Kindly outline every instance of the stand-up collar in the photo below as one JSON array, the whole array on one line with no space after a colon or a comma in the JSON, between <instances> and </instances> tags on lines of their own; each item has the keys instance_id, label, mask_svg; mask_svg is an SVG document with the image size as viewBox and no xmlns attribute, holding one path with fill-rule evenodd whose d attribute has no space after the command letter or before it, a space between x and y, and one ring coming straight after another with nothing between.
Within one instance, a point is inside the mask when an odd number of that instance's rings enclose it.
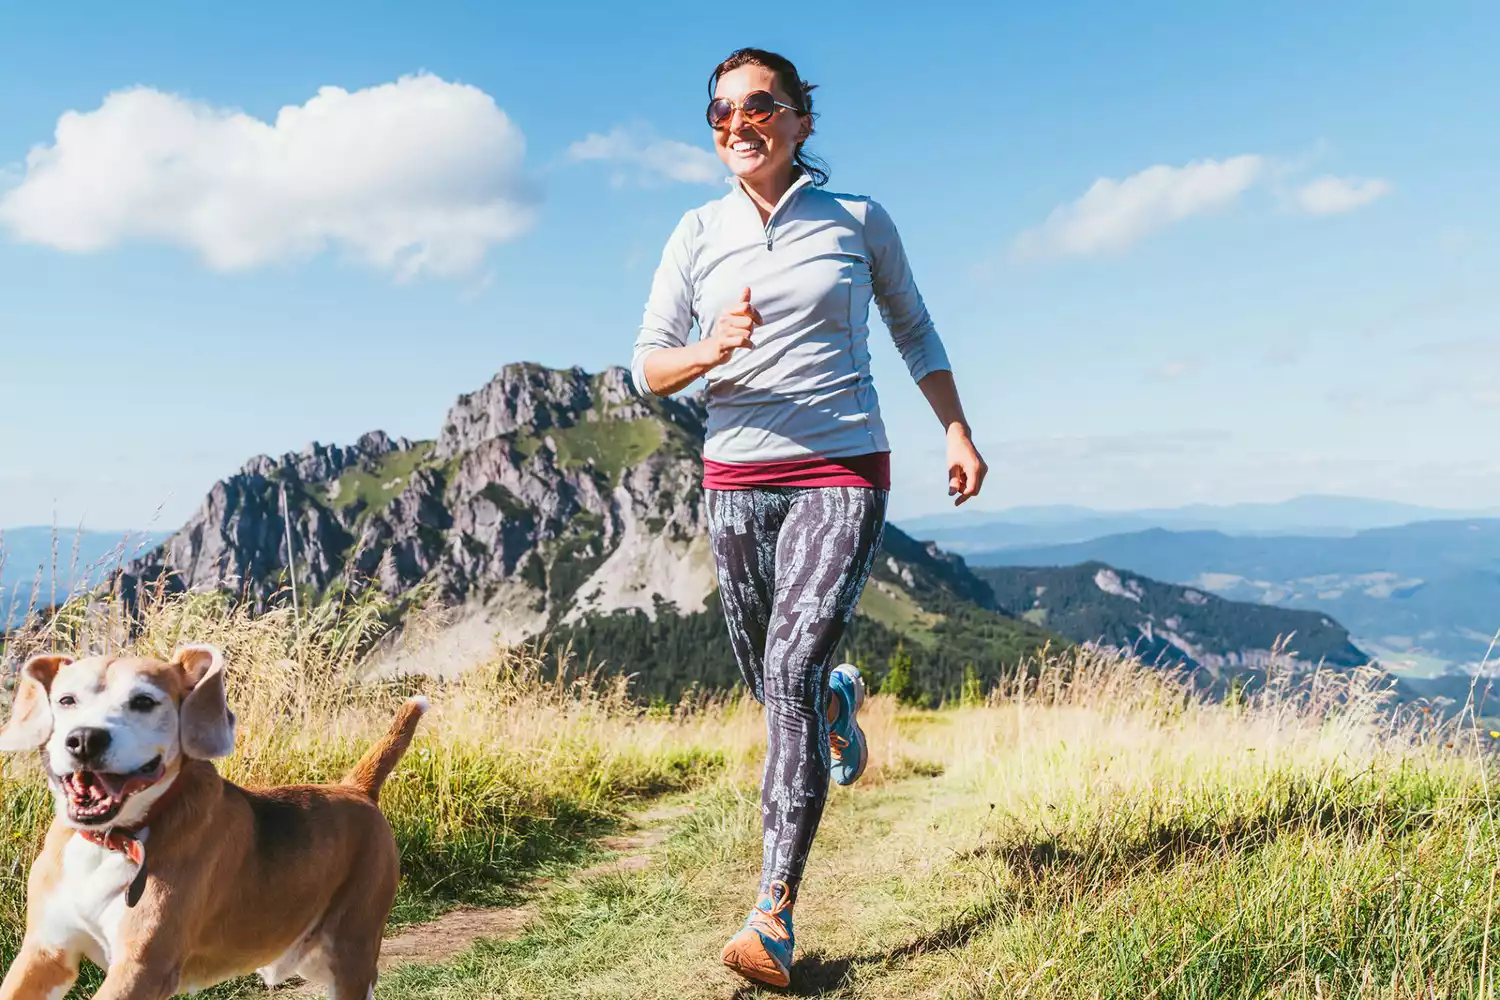
<instances>
[{"instance_id":1,"label":"stand-up collar","mask_svg":"<svg viewBox=\"0 0 1500 1000\"><path fill-rule=\"evenodd\" d=\"M798 192L812 183L812 177L804 171L799 171L792 183L773 208L767 219L767 224L775 220L779 213L788 205ZM758 211L758 205L746 189L739 177L731 176L728 180L739 197L743 199Z\"/></svg>"}]
</instances>

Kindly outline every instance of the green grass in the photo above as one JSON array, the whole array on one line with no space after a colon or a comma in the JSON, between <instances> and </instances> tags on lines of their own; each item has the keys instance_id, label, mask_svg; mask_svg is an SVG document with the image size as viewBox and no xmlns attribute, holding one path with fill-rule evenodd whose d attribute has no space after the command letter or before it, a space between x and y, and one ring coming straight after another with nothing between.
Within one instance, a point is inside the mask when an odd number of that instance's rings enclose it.
<instances>
[{"instance_id":1,"label":"green grass","mask_svg":"<svg viewBox=\"0 0 1500 1000\"><path fill-rule=\"evenodd\" d=\"M1029 681L990 691L984 704L938 711L899 709L889 697L872 696L862 717L874 761L857 787L832 789L797 910L798 955L791 995L861 998L1448 998L1493 996L1496 974L1496 754L1489 733L1390 713L1373 674L1275 675L1263 690L1228 705L1201 702L1182 681L1112 656L1076 650L1042 664ZM457 961L387 972L378 998L725 998L781 995L748 987L717 964L719 946L742 922L758 878L761 849L758 773L765 729L758 706L742 701L652 713L596 682L544 681L540 663L509 653L432 692L435 707L382 799L401 845L406 875L395 920L417 921L456 903L507 904L530 892L540 915L518 941L478 943ZM245 736L224 770L237 781L275 782L334 778L348 766L405 691L350 687L361 623L334 617L295 625L284 612L256 618L189 596L156 607L134 642L150 651L192 635L230 650L232 693ZM20 886L49 807L33 767L11 764L0 775L0 959L10 960L24 911ZM646 869L585 878L576 867L597 853L592 839L654 795L684 793L694 805ZM244 981L213 991L215 998L261 994ZM527 888L537 873L554 877L546 891Z\"/></svg>"},{"instance_id":2,"label":"green grass","mask_svg":"<svg viewBox=\"0 0 1500 1000\"><path fill-rule=\"evenodd\" d=\"M404 489L411 474L426 463L435 445L432 441L415 442L410 449L390 453L383 457L370 468L358 467L345 471L336 482L337 490L324 489L319 491L320 499L337 509L344 509L357 504L374 511L381 510Z\"/></svg>"},{"instance_id":3,"label":"green grass","mask_svg":"<svg viewBox=\"0 0 1500 1000\"><path fill-rule=\"evenodd\" d=\"M1179 697L1148 674L1132 669L1075 681L1043 677L1043 697L993 699L987 708L897 714L879 698L872 702L871 741L881 765L854 789L833 789L797 910L799 956L791 995L870 998L1051 997L1064 998L1473 997L1494 995L1493 921L1497 835L1488 751L1438 739L1385 738L1360 680L1347 685L1344 703L1287 689L1240 707L1204 706ZM402 999L784 996L746 986L717 965L717 949L741 922L759 871L759 805L754 782L732 774L703 792L655 865L645 872L572 883L546 901L539 922L518 942L484 944L448 966L401 969L383 983L384 996Z\"/></svg>"},{"instance_id":4,"label":"green grass","mask_svg":"<svg viewBox=\"0 0 1500 1000\"><path fill-rule=\"evenodd\" d=\"M945 620L943 615L926 611L918 602L899 586L872 581L862 593L858 606L858 612L926 648L931 648L936 642L932 627Z\"/></svg>"},{"instance_id":5,"label":"green grass","mask_svg":"<svg viewBox=\"0 0 1500 1000\"><path fill-rule=\"evenodd\" d=\"M219 765L226 779L250 786L338 780L386 726L399 703L416 687L425 687L435 703L409 753L386 787L381 802L402 852L404 877L392 918L397 924L420 920L456 905L494 905L512 902L531 879L565 870L596 852L592 841L643 800L701 785L728 765L730 751L711 738L723 728L722 710L711 718L690 712L648 717L625 696L623 687L566 677L543 682L541 664L518 651L502 651L455 682L357 687L362 650L379 623L379 608L317 609L296 622L284 608L258 617L204 595L187 595L154 602L143 611L128 651L161 656L187 639L216 643L226 651L231 706L239 718L237 751ZM24 923L26 874L53 810L34 754L0 760L0 969L13 960ZM65 649L110 647L104 622L75 616L52 622L50 639L33 633L7 637L0 656L46 641ZM100 980L90 971L72 995L85 996ZM246 984L231 984L216 995L236 995Z\"/></svg>"},{"instance_id":6,"label":"green grass","mask_svg":"<svg viewBox=\"0 0 1500 1000\"><path fill-rule=\"evenodd\" d=\"M1049 997L1476 996L1490 883L1473 842L1494 842L1494 825L1475 816L1434 817L1432 790L1415 786L1321 791L1270 776L1262 795L1224 813L1225 801L1199 803L1208 813L1150 819L1132 832L1062 825L1046 834L994 825L988 801L962 772L853 791L835 790L798 909L799 960L792 995L879 998L932 997ZM389 998L775 997L776 991L749 989L716 965L717 949L742 920L759 867L758 807L752 786L725 786L699 797L698 807L651 871L571 885L548 903L536 927L519 942L480 945L466 957L445 967L401 969L383 984Z\"/></svg>"},{"instance_id":7,"label":"green grass","mask_svg":"<svg viewBox=\"0 0 1500 1000\"><path fill-rule=\"evenodd\" d=\"M545 437L551 437L555 446L558 464L565 469L580 468L592 461L595 467L612 485L617 484L622 471L643 461L663 445L664 437L661 423L654 419L584 421L568 428L553 429L540 436L523 435L517 438L516 447L527 457L535 453Z\"/></svg>"},{"instance_id":8,"label":"green grass","mask_svg":"<svg viewBox=\"0 0 1500 1000\"><path fill-rule=\"evenodd\" d=\"M561 874L599 853L593 839L614 828L628 803L696 785L725 765L721 751L694 746L658 754L618 755L609 747L571 732L564 746L551 746L543 767L537 768L539 750L445 752L429 742L408 758L381 798L403 858L403 879L392 915L393 927L424 920L456 905L500 906L517 903L523 886L535 878ZM26 870L51 811L51 801L38 779L23 772L0 786L0 808L7 820L8 841L0 846L0 968L7 967L14 956L24 922ZM337 780L356 748L337 759L310 751L303 767L290 767L274 779L278 783ZM264 992L254 979L225 985L210 995L228 997ZM71 996L87 996L103 979L91 969Z\"/></svg>"}]
</instances>

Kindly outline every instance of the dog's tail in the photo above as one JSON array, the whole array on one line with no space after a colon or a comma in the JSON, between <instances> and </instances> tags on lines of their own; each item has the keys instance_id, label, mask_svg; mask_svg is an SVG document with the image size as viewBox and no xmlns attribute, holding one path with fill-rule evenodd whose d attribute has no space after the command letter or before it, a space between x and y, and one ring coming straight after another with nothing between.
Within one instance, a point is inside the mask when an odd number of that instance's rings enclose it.
<instances>
[{"instance_id":1,"label":"dog's tail","mask_svg":"<svg viewBox=\"0 0 1500 1000\"><path fill-rule=\"evenodd\" d=\"M428 711L430 704L425 697L416 697L408 700L401 708L387 733L368 751L343 780L344 785L359 790L377 802L383 784L408 749L422 716Z\"/></svg>"}]
</instances>

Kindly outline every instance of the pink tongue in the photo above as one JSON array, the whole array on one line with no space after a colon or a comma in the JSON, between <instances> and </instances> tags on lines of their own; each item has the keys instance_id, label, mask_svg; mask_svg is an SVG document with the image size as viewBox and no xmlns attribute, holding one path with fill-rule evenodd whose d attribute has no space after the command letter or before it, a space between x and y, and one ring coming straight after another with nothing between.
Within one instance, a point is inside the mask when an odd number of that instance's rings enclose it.
<instances>
[{"instance_id":1,"label":"pink tongue","mask_svg":"<svg viewBox=\"0 0 1500 1000\"><path fill-rule=\"evenodd\" d=\"M136 772L124 777L110 776L111 786L111 794L117 797L126 794L133 794L148 788L160 780L165 775L165 768L163 764L158 763L154 770L146 773ZM117 792L113 786L113 782L119 780L120 787Z\"/></svg>"},{"instance_id":2,"label":"pink tongue","mask_svg":"<svg viewBox=\"0 0 1500 1000\"><path fill-rule=\"evenodd\" d=\"M100 772L95 774L95 779L110 798L120 798L130 780L127 776L110 774Z\"/></svg>"}]
</instances>

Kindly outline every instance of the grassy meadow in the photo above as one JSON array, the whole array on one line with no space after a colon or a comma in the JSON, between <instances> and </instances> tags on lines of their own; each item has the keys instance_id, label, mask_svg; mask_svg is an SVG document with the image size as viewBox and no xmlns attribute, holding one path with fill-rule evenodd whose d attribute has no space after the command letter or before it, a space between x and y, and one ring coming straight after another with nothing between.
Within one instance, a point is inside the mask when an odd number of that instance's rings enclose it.
<instances>
[{"instance_id":1,"label":"grassy meadow","mask_svg":"<svg viewBox=\"0 0 1500 1000\"><path fill-rule=\"evenodd\" d=\"M1222 704L1199 701L1180 679L1115 656L1078 651L1038 663L1029 678L960 705L917 711L876 695L865 710L874 763L857 787L833 789L797 911L798 955L791 995L865 998L1093 997L1475 997L1496 995L1497 776L1488 733L1387 703L1381 678L1364 672L1275 677L1263 690ZM240 746L220 770L247 785L338 778L412 691L428 693L435 706L381 800L402 847L405 878L393 923L410 925L455 905L499 906L530 900L539 914L517 940L480 943L451 963L400 967L383 977L376 996L397 998L761 996L717 966L718 947L741 923L758 875L760 847L757 777L765 730L758 707L737 694L644 709L619 682L547 678L527 651L501 649L454 681L363 682L366 649L381 636L380 607L367 601L253 615L212 596L155 599L128 624L115 609L87 615L75 607L6 639L6 670L39 648L169 653L180 641L212 641L226 650ZM34 758L8 759L0 770L0 962L10 963L23 922L25 873L51 810ZM663 796L689 807L645 866L585 877L579 866L603 853L597 839ZM258 984L236 983L216 995L261 994Z\"/></svg>"}]
</instances>

